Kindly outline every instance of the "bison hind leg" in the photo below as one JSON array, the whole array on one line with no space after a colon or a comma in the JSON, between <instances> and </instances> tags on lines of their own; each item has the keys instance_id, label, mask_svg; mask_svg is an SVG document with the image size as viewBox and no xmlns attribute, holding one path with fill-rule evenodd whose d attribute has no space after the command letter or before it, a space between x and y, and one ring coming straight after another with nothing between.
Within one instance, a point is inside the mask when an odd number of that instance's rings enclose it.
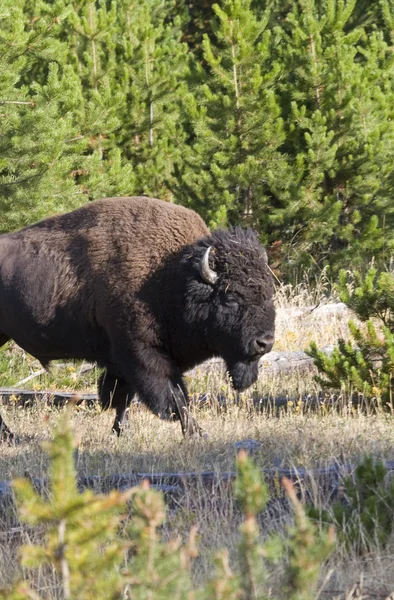
<instances>
[{"instance_id":1,"label":"bison hind leg","mask_svg":"<svg viewBox=\"0 0 394 600\"><path fill-rule=\"evenodd\" d=\"M44 369L48 370L50 366L50 360L46 358L35 356L35 357L40 363Z\"/></svg>"},{"instance_id":2,"label":"bison hind leg","mask_svg":"<svg viewBox=\"0 0 394 600\"><path fill-rule=\"evenodd\" d=\"M18 444L20 440L19 439L8 427L0 415L0 442L5 442L9 444L13 443L14 444Z\"/></svg>"},{"instance_id":3,"label":"bison hind leg","mask_svg":"<svg viewBox=\"0 0 394 600\"><path fill-rule=\"evenodd\" d=\"M106 370L100 377L98 383L98 390L99 398L102 408L106 410L113 407L116 411L115 419L112 430L119 436L121 432L124 419L128 405L132 398L133 394L129 384L123 379Z\"/></svg>"},{"instance_id":4,"label":"bison hind leg","mask_svg":"<svg viewBox=\"0 0 394 600\"><path fill-rule=\"evenodd\" d=\"M0 415L0 441L12 442L17 442L18 438L12 433ZM4 333L0 332L0 347L6 344L11 338Z\"/></svg>"},{"instance_id":5,"label":"bison hind leg","mask_svg":"<svg viewBox=\"0 0 394 600\"><path fill-rule=\"evenodd\" d=\"M0 333L0 347L6 344L11 338L7 335L1 332Z\"/></svg>"}]
</instances>

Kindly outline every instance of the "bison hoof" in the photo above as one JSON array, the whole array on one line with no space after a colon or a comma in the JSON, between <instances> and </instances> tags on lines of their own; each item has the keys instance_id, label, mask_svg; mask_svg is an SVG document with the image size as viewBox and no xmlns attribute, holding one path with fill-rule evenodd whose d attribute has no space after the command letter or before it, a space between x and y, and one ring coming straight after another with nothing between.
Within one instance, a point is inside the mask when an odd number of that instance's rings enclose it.
<instances>
[{"instance_id":1,"label":"bison hoof","mask_svg":"<svg viewBox=\"0 0 394 600\"><path fill-rule=\"evenodd\" d=\"M115 425L112 429L112 433L116 435L119 438L121 436L123 429L123 427L121 426L115 427Z\"/></svg>"},{"instance_id":2,"label":"bison hoof","mask_svg":"<svg viewBox=\"0 0 394 600\"><path fill-rule=\"evenodd\" d=\"M184 440L185 442L189 441L206 440L209 438L209 435L201 430L200 431L196 431L192 433L184 434Z\"/></svg>"},{"instance_id":3,"label":"bison hoof","mask_svg":"<svg viewBox=\"0 0 394 600\"><path fill-rule=\"evenodd\" d=\"M7 429L6 431L2 430L0 430L0 443L4 443L11 446L18 445L20 444L20 438L16 435Z\"/></svg>"},{"instance_id":4,"label":"bison hoof","mask_svg":"<svg viewBox=\"0 0 394 600\"><path fill-rule=\"evenodd\" d=\"M194 419L189 418L187 425L183 430L183 434L185 438L195 438L200 437L207 438L208 436Z\"/></svg>"}]
</instances>

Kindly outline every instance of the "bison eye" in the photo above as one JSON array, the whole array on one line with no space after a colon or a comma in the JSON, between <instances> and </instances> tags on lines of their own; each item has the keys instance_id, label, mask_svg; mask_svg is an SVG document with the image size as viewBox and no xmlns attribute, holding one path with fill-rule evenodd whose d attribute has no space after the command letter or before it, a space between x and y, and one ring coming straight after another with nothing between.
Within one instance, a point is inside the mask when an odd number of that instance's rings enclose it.
<instances>
[{"instance_id":1,"label":"bison eye","mask_svg":"<svg viewBox=\"0 0 394 600\"><path fill-rule=\"evenodd\" d=\"M222 290L219 294L219 301L221 306L223 310L232 310L232 311L236 310L239 306L238 298L232 293L228 292L224 292Z\"/></svg>"},{"instance_id":2,"label":"bison eye","mask_svg":"<svg viewBox=\"0 0 394 600\"><path fill-rule=\"evenodd\" d=\"M234 310L238 308L239 304L235 296L227 294L226 295L225 300L225 304L226 308L232 309Z\"/></svg>"}]
</instances>

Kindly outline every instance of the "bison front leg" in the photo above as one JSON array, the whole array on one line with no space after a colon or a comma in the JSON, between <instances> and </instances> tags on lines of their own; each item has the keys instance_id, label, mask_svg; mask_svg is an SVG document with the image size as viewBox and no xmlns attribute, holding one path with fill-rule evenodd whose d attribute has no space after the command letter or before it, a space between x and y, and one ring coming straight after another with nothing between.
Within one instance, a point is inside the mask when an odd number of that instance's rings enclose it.
<instances>
[{"instance_id":1,"label":"bison front leg","mask_svg":"<svg viewBox=\"0 0 394 600\"><path fill-rule=\"evenodd\" d=\"M192 436L196 434L200 436L203 436L203 431L195 419L190 414L187 404L187 392L183 385L170 383L170 389L175 403L176 415L180 419L183 435L186 437Z\"/></svg>"},{"instance_id":2,"label":"bison front leg","mask_svg":"<svg viewBox=\"0 0 394 600\"><path fill-rule=\"evenodd\" d=\"M196 434L202 435L202 430L196 421L190 414L187 404L187 392L181 378L167 378L156 376L151 373L144 379L139 380L136 386L138 397L151 411L162 419L167 420L175 419L180 421L184 437Z\"/></svg>"},{"instance_id":3,"label":"bison front leg","mask_svg":"<svg viewBox=\"0 0 394 600\"><path fill-rule=\"evenodd\" d=\"M121 432L127 408L129 403L134 395L130 385L123 379L114 375L110 371L105 371L100 377L98 383L98 392L101 405L104 409L114 408L116 412L115 419L112 430L119 436Z\"/></svg>"},{"instance_id":4,"label":"bison front leg","mask_svg":"<svg viewBox=\"0 0 394 600\"><path fill-rule=\"evenodd\" d=\"M114 353L113 362L118 372L122 373L123 379L128 384L129 388L136 392L140 401L144 403L154 414L165 420L175 419L180 421L184 436L196 434L202 435L202 430L189 412L187 404L187 391L180 371L165 351L155 347L143 346L133 353L125 351Z\"/></svg>"}]
</instances>

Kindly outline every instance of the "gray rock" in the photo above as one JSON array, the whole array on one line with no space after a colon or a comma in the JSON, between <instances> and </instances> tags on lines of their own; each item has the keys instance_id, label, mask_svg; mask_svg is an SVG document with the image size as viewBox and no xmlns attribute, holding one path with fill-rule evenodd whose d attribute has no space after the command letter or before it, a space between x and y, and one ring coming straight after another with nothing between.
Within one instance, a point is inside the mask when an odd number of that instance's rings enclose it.
<instances>
[{"instance_id":1,"label":"gray rock","mask_svg":"<svg viewBox=\"0 0 394 600\"><path fill-rule=\"evenodd\" d=\"M254 454L261 450L263 446L262 442L252 439L248 439L244 440L241 440L234 443L233 446L236 451L237 455L241 450L244 450L250 454Z\"/></svg>"}]
</instances>

